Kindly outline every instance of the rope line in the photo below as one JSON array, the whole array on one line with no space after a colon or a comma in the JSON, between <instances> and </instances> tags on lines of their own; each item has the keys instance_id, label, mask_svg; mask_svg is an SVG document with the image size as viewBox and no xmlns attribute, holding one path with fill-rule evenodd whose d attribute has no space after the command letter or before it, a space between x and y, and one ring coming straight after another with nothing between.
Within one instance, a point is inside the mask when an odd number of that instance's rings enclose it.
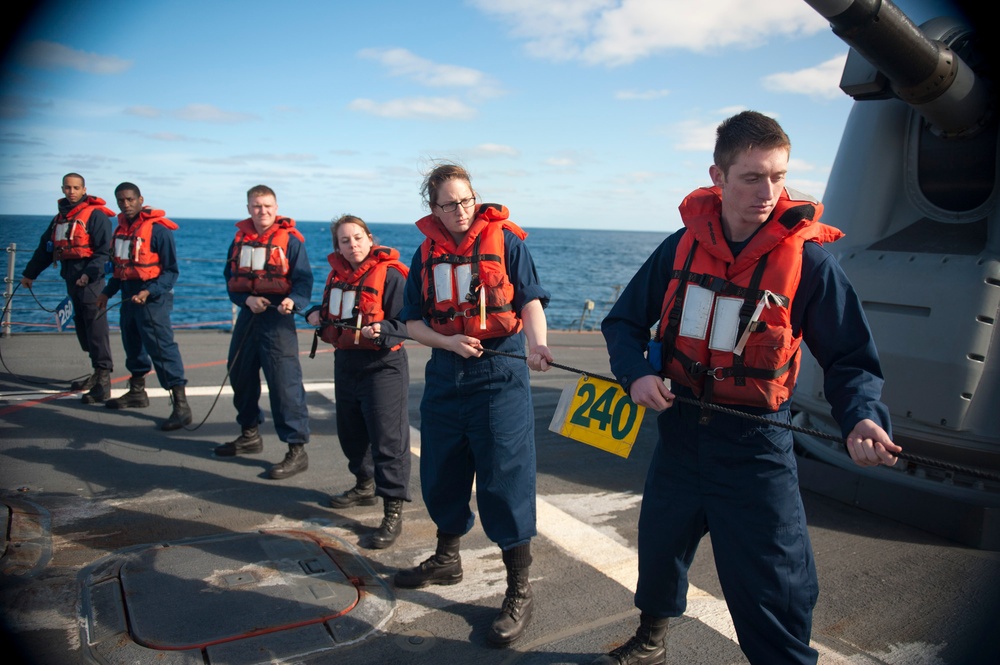
<instances>
[{"instance_id":1,"label":"rope line","mask_svg":"<svg viewBox=\"0 0 1000 665\"><path fill-rule=\"evenodd\" d=\"M709 410L745 419L753 422L775 426L795 432L835 442L847 447L846 440L839 436L826 433L815 429L803 427L789 423L776 422L761 416L730 407L681 396L674 396L676 401ZM1000 474L958 464L938 460L901 451L893 456L910 463L937 468L956 473L966 474L971 476L1000 482ZM577 368L553 362L548 365L552 367L587 377L591 377L618 384L617 379ZM526 361L527 356L483 348L483 352L493 355L503 356ZM410 336L384 332L379 334L414 341ZM330 322L339 327L357 330L357 326Z\"/></svg>"}]
</instances>

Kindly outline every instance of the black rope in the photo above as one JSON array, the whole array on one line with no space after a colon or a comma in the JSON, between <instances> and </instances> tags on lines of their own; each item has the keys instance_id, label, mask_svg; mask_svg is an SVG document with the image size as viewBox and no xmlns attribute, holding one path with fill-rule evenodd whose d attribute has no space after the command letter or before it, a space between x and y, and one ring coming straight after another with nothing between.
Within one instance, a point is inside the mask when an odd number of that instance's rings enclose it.
<instances>
[{"instance_id":1,"label":"black rope","mask_svg":"<svg viewBox=\"0 0 1000 665\"><path fill-rule=\"evenodd\" d=\"M842 437L788 423L776 422L761 416L718 404L703 401L682 396L675 396L675 401L737 417L762 424L772 425L795 432L835 442L847 446L846 440ZM996 481L1000 481L1000 474L953 463L938 460L901 451L892 455L909 463L938 468L948 471ZM618 383L615 378L585 371L581 369L557 363L551 362L549 366L585 376L591 377L614 383ZM483 348L483 352L495 355L527 361L527 356ZM382 332L380 334L412 341L412 338L404 335ZM355 329L355 326L333 322L339 327Z\"/></svg>"},{"instance_id":2,"label":"black rope","mask_svg":"<svg viewBox=\"0 0 1000 665\"><path fill-rule=\"evenodd\" d=\"M61 379L41 380L33 379L12 371L7 365L0 350L0 363L9 375L24 383L35 385L49 385L55 383L71 383L87 378L90 374L78 376L67 380ZM21 285L18 280L10 296L6 301L0 318L5 320L8 312L12 304L14 297ZM34 293L31 287L27 287L35 301L42 310L53 314L57 309L50 310L44 307ZM31 393L9 393L8 396L14 396Z\"/></svg>"}]
</instances>

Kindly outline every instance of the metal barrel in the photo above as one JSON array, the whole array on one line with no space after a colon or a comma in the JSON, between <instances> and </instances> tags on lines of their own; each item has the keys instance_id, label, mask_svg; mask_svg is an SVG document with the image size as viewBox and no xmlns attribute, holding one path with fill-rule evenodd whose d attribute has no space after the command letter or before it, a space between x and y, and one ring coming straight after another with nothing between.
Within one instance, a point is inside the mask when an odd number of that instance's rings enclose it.
<instances>
[{"instance_id":1,"label":"metal barrel","mask_svg":"<svg viewBox=\"0 0 1000 665\"><path fill-rule=\"evenodd\" d=\"M887 78L895 96L913 107L938 133L948 136L961 136L975 133L987 123L990 104L988 86L959 55L943 42L928 38L898 7L888 0L804 0L829 21L833 32Z\"/></svg>"}]
</instances>

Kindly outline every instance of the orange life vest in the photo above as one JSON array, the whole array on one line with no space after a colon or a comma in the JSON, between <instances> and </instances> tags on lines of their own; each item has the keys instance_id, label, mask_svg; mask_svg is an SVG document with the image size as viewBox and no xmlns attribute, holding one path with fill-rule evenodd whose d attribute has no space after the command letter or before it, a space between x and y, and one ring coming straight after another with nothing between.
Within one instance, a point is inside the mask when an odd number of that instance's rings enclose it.
<instances>
[{"instance_id":1,"label":"orange life vest","mask_svg":"<svg viewBox=\"0 0 1000 665\"><path fill-rule=\"evenodd\" d=\"M833 242L844 235L840 230L817 222L823 211L822 204L796 192L783 191L770 219L763 225L734 259L720 225L721 193L717 187L698 189L683 200L679 210L687 230L679 242L656 336L663 341L661 374L692 389L703 401L766 408L774 411L790 398L798 375L801 332L793 334L790 318L792 300L800 283L804 242Z\"/></svg>"},{"instance_id":2,"label":"orange life vest","mask_svg":"<svg viewBox=\"0 0 1000 665\"><path fill-rule=\"evenodd\" d=\"M417 221L416 225L428 238L421 244L423 314L429 319L432 329L446 335L463 334L480 339L508 336L521 330L522 323L513 307L514 287L507 274L504 229L508 229L523 240L527 236L526 232L509 220L507 207L496 204L483 204L461 244L457 246L453 237L436 217L429 215Z\"/></svg>"},{"instance_id":3,"label":"orange life vest","mask_svg":"<svg viewBox=\"0 0 1000 665\"><path fill-rule=\"evenodd\" d=\"M363 263L355 270L339 252L330 253L327 257L331 267L325 287L320 315L321 321L320 338L341 350L381 350L383 346L355 333L362 327L371 323L385 320L387 314L383 309L383 299L387 271L391 268L397 270L405 278L408 274L408 267L399 260L399 252L393 248L374 246ZM355 328L344 328L334 324L352 322ZM401 342L391 347L394 351L402 346Z\"/></svg>"},{"instance_id":4,"label":"orange life vest","mask_svg":"<svg viewBox=\"0 0 1000 665\"><path fill-rule=\"evenodd\" d=\"M65 214L60 213L51 221L53 262L90 258L93 254L88 224L91 214L96 210L100 210L110 218L114 217L114 213L105 206L105 200L92 196L87 196Z\"/></svg>"},{"instance_id":5,"label":"orange life vest","mask_svg":"<svg viewBox=\"0 0 1000 665\"><path fill-rule=\"evenodd\" d=\"M138 280L147 281L157 278L162 272L159 254L152 251L151 244L152 232L154 224L159 224L171 230L178 229L178 224L164 217L165 211L145 207L131 223L122 212L118 216L118 223L112 239L112 259L115 278L123 280Z\"/></svg>"},{"instance_id":6,"label":"orange life vest","mask_svg":"<svg viewBox=\"0 0 1000 665\"><path fill-rule=\"evenodd\" d=\"M289 276L290 268L287 256L289 237L294 236L303 244L305 239L295 227L295 220L285 217L278 217L273 224L262 235L257 233L251 217L236 224L238 229L233 246L233 251L229 259L230 276L227 286L230 292L243 292L258 295L266 294L289 295L293 289Z\"/></svg>"}]
</instances>

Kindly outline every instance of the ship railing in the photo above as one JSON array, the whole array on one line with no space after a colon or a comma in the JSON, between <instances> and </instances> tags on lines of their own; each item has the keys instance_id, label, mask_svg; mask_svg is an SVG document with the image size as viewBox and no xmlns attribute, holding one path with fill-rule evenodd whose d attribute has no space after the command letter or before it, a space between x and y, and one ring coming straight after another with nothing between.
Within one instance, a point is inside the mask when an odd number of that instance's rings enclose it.
<instances>
[{"instance_id":1,"label":"ship railing","mask_svg":"<svg viewBox=\"0 0 1000 665\"><path fill-rule=\"evenodd\" d=\"M8 337L15 332L47 332L60 330L55 313L44 312L43 307L55 309L66 297L65 281L56 277L56 268L52 265L43 277L33 281L32 291L17 287L20 281L20 272L16 269L17 257L17 243L11 243L5 249L5 258L3 314L0 323L0 335ZM178 263L218 263L220 279L217 283L203 283L179 281L174 286L175 296L173 314L173 328L178 329L196 328L232 330L238 311L227 296L221 277L224 259L199 259L179 257ZM109 302L109 311L114 309L117 300ZM112 327L116 327L117 316L111 316ZM71 320L65 328L72 329ZM209 295L214 292L220 295ZM43 316L36 315L41 311Z\"/></svg>"}]
</instances>

